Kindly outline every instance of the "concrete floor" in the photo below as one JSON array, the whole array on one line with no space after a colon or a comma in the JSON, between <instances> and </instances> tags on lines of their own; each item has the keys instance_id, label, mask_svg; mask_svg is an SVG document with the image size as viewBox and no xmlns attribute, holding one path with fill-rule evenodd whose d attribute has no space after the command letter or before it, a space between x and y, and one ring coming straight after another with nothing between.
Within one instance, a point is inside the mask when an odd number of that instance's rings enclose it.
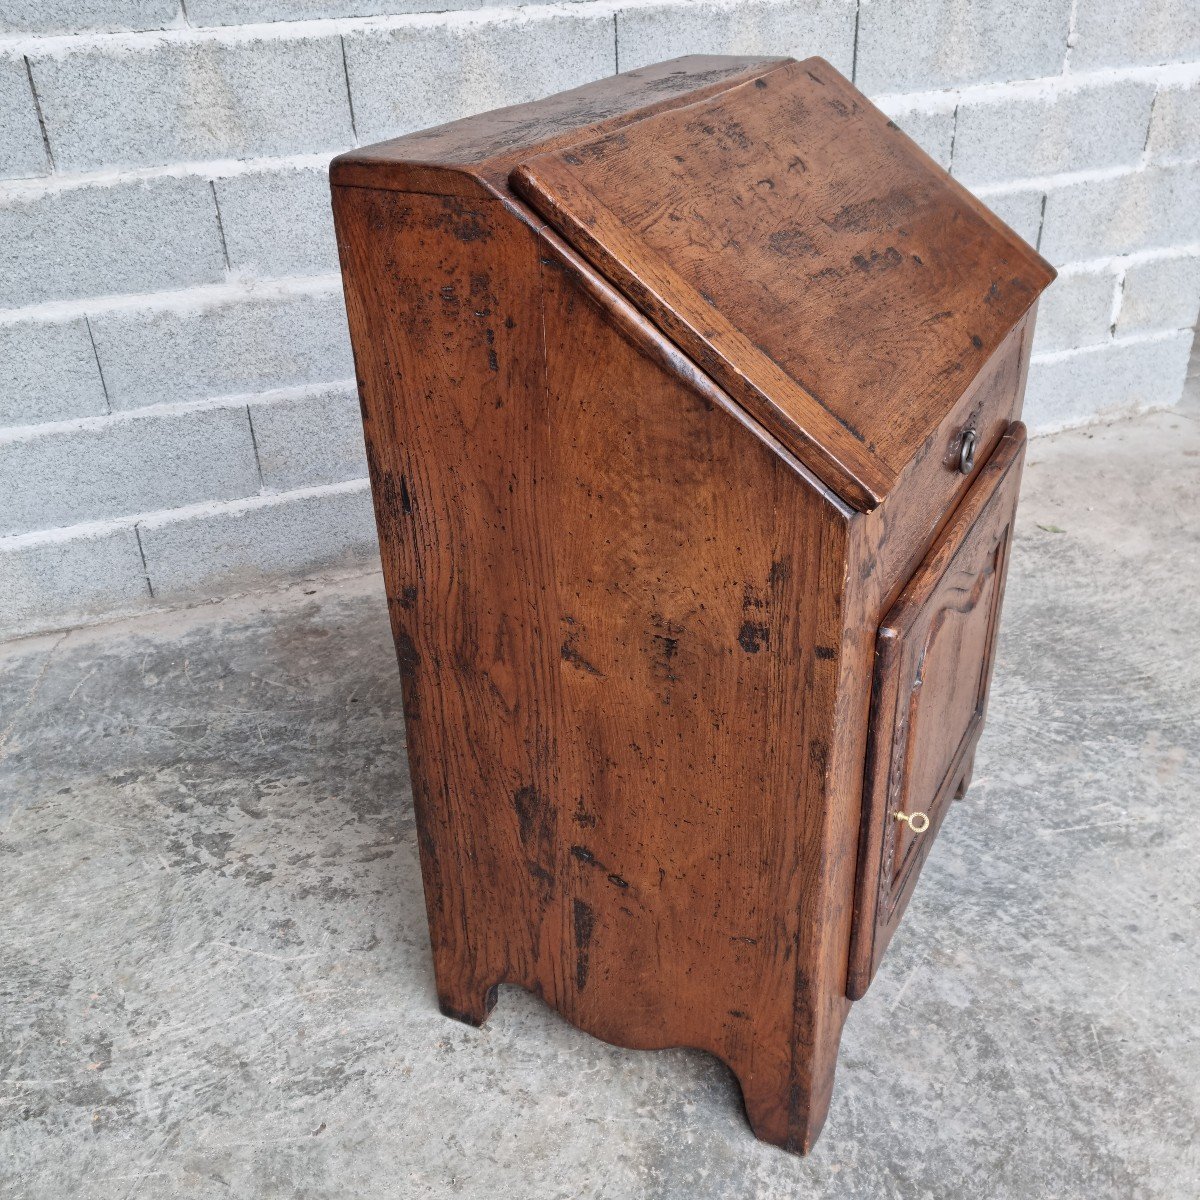
<instances>
[{"instance_id":1,"label":"concrete floor","mask_svg":"<svg viewBox=\"0 0 1200 1200\"><path fill-rule=\"evenodd\" d=\"M377 580L342 582L13 644L0 653L0 1194L27 1198L604 1197L1198 1198L1200 1190L1200 439L1197 413L1173 412L1033 443L990 715L971 793L945 827L878 979L847 1025L833 1108L816 1153L801 1161L751 1139L729 1074L703 1053L618 1051L576 1032L528 995L506 988L487 1028L477 1032L441 1017L435 1005L405 764L398 682Z\"/></svg>"}]
</instances>

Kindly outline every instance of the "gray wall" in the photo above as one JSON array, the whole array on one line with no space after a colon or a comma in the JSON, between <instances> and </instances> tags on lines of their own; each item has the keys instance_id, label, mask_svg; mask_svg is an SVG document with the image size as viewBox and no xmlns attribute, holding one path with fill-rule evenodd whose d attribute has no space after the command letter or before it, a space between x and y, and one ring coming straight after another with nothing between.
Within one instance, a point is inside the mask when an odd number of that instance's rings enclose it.
<instances>
[{"instance_id":1,"label":"gray wall","mask_svg":"<svg viewBox=\"0 0 1200 1200\"><path fill-rule=\"evenodd\" d=\"M1044 303L1026 411L1034 430L1048 430L1179 399L1200 298L1200 0L671 0L534 4L520 8L415 0L0 0L0 636L213 596L287 577L372 563L374 539L323 170L333 152L454 117L534 97L687 51L825 55L1063 271Z\"/></svg>"}]
</instances>

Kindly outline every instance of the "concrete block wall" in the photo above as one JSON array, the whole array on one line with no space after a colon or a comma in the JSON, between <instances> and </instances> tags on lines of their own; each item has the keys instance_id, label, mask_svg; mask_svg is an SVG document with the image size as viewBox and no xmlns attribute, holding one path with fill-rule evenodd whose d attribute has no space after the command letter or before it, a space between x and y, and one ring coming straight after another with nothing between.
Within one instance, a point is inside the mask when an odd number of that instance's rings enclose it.
<instances>
[{"instance_id":1,"label":"concrete block wall","mask_svg":"<svg viewBox=\"0 0 1200 1200\"><path fill-rule=\"evenodd\" d=\"M467 0L0 0L0 638L375 563L374 534L324 172L334 152L503 104L515 103L650 62L691 52L822 55L853 79L905 129L1063 271L1043 305L1026 412L1035 431L1176 401L1182 388L1200 297L1200 2L1196 0L573 0L508 7Z\"/></svg>"}]
</instances>

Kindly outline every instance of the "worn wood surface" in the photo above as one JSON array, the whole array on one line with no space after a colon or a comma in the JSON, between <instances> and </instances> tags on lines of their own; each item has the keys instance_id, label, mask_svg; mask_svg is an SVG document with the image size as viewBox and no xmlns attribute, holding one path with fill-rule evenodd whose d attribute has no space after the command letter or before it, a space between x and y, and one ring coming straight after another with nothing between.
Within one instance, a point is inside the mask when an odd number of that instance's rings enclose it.
<instances>
[{"instance_id":1,"label":"worn wood surface","mask_svg":"<svg viewBox=\"0 0 1200 1200\"><path fill-rule=\"evenodd\" d=\"M825 937L826 831L819 821L837 681L844 516L806 477L719 405L615 325L573 266L528 230L479 205L468 215L446 197L349 189L337 197L352 326L372 362L359 362L369 454L405 696L410 752L441 1003L453 1015L482 1022L498 982L527 985L582 1027L626 1046L697 1045L718 1055L738 1074L752 1122L769 1139L799 1145L806 1137L808 1087L792 1047L831 1033L808 1006L798 947ZM837 837L848 883L857 813L849 809ZM799 1072L805 1102L791 1101Z\"/></svg>"},{"instance_id":2,"label":"worn wood surface","mask_svg":"<svg viewBox=\"0 0 1200 1200\"><path fill-rule=\"evenodd\" d=\"M864 509L876 504L1054 274L1045 262L945 173L826 62L780 63L774 70L684 107L670 108L634 124L537 155L515 169L516 189L714 377L851 504Z\"/></svg>"},{"instance_id":3,"label":"worn wood surface","mask_svg":"<svg viewBox=\"0 0 1200 1200\"><path fill-rule=\"evenodd\" d=\"M439 1000L447 1014L482 1023L503 981L530 988L581 1028L626 1047L698 1046L720 1057L737 1075L755 1133L796 1152L812 1146L828 1106L850 979L868 725L877 627L934 540L978 494L955 462L964 429L978 429L982 464L1019 411L1033 318L1030 306L998 328L992 354L911 419L905 397L892 399L903 433L857 462L883 464L877 496L855 495L827 469L849 443L825 425L818 455L732 388L684 336L668 337L632 279L609 279L529 209L506 182L532 156L580 141L580 127L638 130L650 115L736 93L753 99L781 70L777 60L697 60L651 68L567 98L480 118L349 155L334 165L334 206L387 589L403 684L410 759ZM882 293L857 312L863 326L877 320ZM944 200L947 221L977 218ZM866 344L856 334L847 341L846 362ZM898 446L925 430L903 462ZM731 292L723 304L747 326ZM744 261L725 252L731 279Z\"/></svg>"},{"instance_id":4,"label":"worn wood surface","mask_svg":"<svg viewBox=\"0 0 1200 1200\"><path fill-rule=\"evenodd\" d=\"M444 124L344 154L332 162L331 175L335 185L443 191L450 187L459 195L506 195L510 172L533 153L542 153L578 140L582 131L615 130L656 112L713 95L736 83L761 76L789 60L775 58L693 55L633 70L548 97Z\"/></svg>"}]
</instances>

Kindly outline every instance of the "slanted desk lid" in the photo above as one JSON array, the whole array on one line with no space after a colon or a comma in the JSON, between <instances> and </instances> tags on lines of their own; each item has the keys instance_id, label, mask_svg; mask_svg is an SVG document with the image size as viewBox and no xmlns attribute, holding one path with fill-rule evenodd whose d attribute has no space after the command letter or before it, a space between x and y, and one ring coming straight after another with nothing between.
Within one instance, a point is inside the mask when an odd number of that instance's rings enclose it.
<instances>
[{"instance_id":1,"label":"slanted desk lid","mask_svg":"<svg viewBox=\"0 0 1200 1200\"><path fill-rule=\"evenodd\" d=\"M845 502L864 511L879 503L991 354L1055 275L1051 267L919 149L826 62L792 62L698 103L669 109L620 128L525 160L512 174L511 186Z\"/></svg>"}]
</instances>

